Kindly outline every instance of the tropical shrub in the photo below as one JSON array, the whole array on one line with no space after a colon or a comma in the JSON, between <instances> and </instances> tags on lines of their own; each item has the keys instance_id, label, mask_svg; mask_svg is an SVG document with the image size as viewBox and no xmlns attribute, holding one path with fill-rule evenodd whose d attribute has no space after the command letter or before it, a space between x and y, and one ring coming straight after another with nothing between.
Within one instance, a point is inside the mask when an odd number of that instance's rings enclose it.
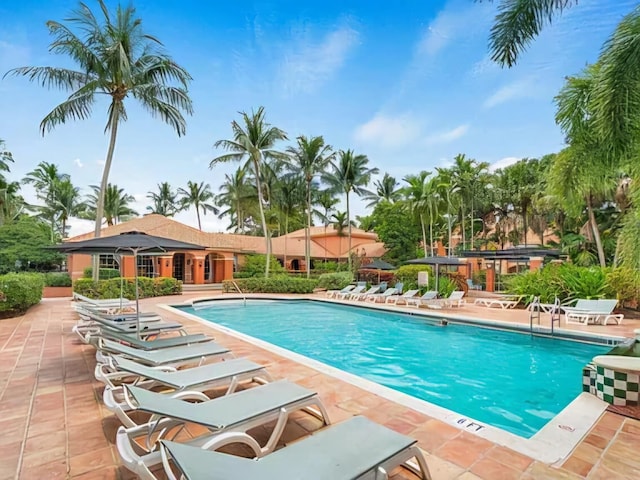
<instances>
[{"instance_id":1,"label":"tropical shrub","mask_svg":"<svg viewBox=\"0 0 640 480\"><path fill-rule=\"evenodd\" d=\"M10 273L0 276L0 317L6 318L16 316L26 312L28 308L40 302L42 295L44 284L43 275L34 273Z\"/></svg>"},{"instance_id":2,"label":"tropical shrub","mask_svg":"<svg viewBox=\"0 0 640 480\"><path fill-rule=\"evenodd\" d=\"M44 274L44 285L47 287L72 287L72 282L71 278L69 274L65 272L50 272Z\"/></svg>"},{"instance_id":3,"label":"tropical shrub","mask_svg":"<svg viewBox=\"0 0 640 480\"><path fill-rule=\"evenodd\" d=\"M404 283L405 290L418 289L418 273L426 271L429 275L430 281L433 276L433 272L431 267L427 265L405 265L398 268L395 272L395 281Z\"/></svg>"},{"instance_id":4,"label":"tropical shrub","mask_svg":"<svg viewBox=\"0 0 640 480\"><path fill-rule=\"evenodd\" d=\"M235 282L243 293L292 293L305 294L312 293L319 283L314 279L299 278L284 276L275 276L268 278L260 278L256 277L252 278L238 279ZM232 281L225 280L223 283L223 292L237 292Z\"/></svg>"},{"instance_id":5,"label":"tropical shrub","mask_svg":"<svg viewBox=\"0 0 640 480\"><path fill-rule=\"evenodd\" d=\"M440 275L438 281L438 294L440 298L445 298L449 297L454 290L460 290L457 281L453 279L446 275ZM429 290L435 290L435 278L430 277L429 282Z\"/></svg>"},{"instance_id":6,"label":"tropical shrub","mask_svg":"<svg viewBox=\"0 0 640 480\"><path fill-rule=\"evenodd\" d=\"M345 287L351 283L353 279L350 272L338 272L334 273L326 273L319 276L317 284L317 288L321 288L329 290L339 290Z\"/></svg>"},{"instance_id":7,"label":"tropical shrub","mask_svg":"<svg viewBox=\"0 0 640 480\"><path fill-rule=\"evenodd\" d=\"M626 267L619 267L621 268L607 269L606 274L606 285L605 289L607 298L616 298L622 302L637 302L640 298L640 273L636 270Z\"/></svg>"},{"instance_id":8,"label":"tropical shrub","mask_svg":"<svg viewBox=\"0 0 640 480\"><path fill-rule=\"evenodd\" d=\"M341 263L333 261L328 261L324 262L314 262L313 267L313 272L318 273L343 272L348 270L348 263Z\"/></svg>"},{"instance_id":9,"label":"tropical shrub","mask_svg":"<svg viewBox=\"0 0 640 480\"><path fill-rule=\"evenodd\" d=\"M121 274L118 269L106 268L99 268L99 280L105 280L113 278L119 278ZM92 266L86 267L83 271L83 278L92 278Z\"/></svg>"},{"instance_id":10,"label":"tropical shrub","mask_svg":"<svg viewBox=\"0 0 640 480\"><path fill-rule=\"evenodd\" d=\"M566 264L561 266L559 273L566 289L570 293L572 298L585 299L597 299L606 297L606 278L605 269L598 267L578 267Z\"/></svg>"},{"instance_id":11,"label":"tropical shrub","mask_svg":"<svg viewBox=\"0 0 640 480\"><path fill-rule=\"evenodd\" d=\"M263 277L264 275L266 264L266 255L259 254L246 255L244 263L240 267L239 271L234 274L234 278L240 278ZM270 263L270 274L275 275L286 272L285 268L278 262L275 256L272 256Z\"/></svg>"},{"instance_id":12,"label":"tropical shrub","mask_svg":"<svg viewBox=\"0 0 640 480\"><path fill-rule=\"evenodd\" d=\"M96 282L90 279L81 278L73 282L73 286L74 292L96 299L117 298L122 294L124 298L135 299L135 278L126 278L122 279L122 291L121 289L121 278L113 278ZM138 286L139 298L145 298L169 295L174 295L181 294L182 290L182 282L173 278L165 277L154 278L138 277Z\"/></svg>"}]
</instances>

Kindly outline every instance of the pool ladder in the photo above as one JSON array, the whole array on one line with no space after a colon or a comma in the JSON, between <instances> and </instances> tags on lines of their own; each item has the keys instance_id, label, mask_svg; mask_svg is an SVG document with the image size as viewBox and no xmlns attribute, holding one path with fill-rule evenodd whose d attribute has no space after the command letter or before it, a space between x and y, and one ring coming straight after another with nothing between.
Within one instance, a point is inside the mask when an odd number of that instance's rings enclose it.
<instances>
[{"instance_id":1,"label":"pool ladder","mask_svg":"<svg viewBox=\"0 0 640 480\"><path fill-rule=\"evenodd\" d=\"M246 295L242 291L235 281L231 281L232 284L238 292L239 293L241 294L243 299L244 305L246 308L246 300L247 302Z\"/></svg>"},{"instance_id":2,"label":"pool ladder","mask_svg":"<svg viewBox=\"0 0 640 480\"><path fill-rule=\"evenodd\" d=\"M531 304L530 313L530 334L533 335L533 322L535 318L540 326L540 317L542 310L542 308L539 296L535 296ZM550 311L551 323L551 335L554 336L554 327L556 320L560 326L560 301L558 297L556 297Z\"/></svg>"}]
</instances>

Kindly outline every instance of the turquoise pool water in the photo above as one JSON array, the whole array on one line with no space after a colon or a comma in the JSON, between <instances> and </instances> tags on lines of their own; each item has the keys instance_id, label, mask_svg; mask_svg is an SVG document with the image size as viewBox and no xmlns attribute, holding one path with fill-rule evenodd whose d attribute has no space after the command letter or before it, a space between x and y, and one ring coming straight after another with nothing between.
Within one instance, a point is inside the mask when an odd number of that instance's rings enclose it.
<instances>
[{"instance_id":1,"label":"turquoise pool water","mask_svg":"<svg viewBox=\"0 0 640 480\"><path fill-rule=\"evenodd\" d=\"M593 357L608 351L608 347L531 336L523 334L459 325L437 326L419 317L309 301L249 301L243 306L242 302L223 301L210 307L184 310L200 317L306 356L480 421L529 438L573 400L581 391L581 370Z\"/></svg>"}]
</instances>

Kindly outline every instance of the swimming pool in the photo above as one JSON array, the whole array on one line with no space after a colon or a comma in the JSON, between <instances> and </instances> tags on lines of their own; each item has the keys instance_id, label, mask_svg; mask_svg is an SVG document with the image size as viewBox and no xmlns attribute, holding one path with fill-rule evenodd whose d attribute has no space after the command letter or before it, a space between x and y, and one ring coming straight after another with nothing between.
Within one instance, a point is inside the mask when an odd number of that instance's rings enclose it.
<instances>
[{"instance_id":1,"label":"swimming pool","mask_svg":"<svg viewBox=\"0 0 640 480\"><path fill-rule=\"evenodd\" d=\"M420 317L304 300L285 301L248 300L244 306L242 302L220 301L207 308L182 308L186 312L303 355L356 375L524 437L528 439L572 401L582 390L581 370L592 358L609 350L607 346L593 345L449 323L445 328Z\"/></svg>"}]
</instances>

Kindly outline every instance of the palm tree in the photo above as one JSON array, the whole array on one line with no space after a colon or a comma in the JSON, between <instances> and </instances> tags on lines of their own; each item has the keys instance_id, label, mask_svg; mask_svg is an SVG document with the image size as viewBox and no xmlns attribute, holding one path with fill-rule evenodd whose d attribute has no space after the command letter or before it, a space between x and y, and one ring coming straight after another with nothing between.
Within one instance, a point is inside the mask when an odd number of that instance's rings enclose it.
<instances>
[{"instance_id":1,"label":"palm tree","mask_svg":"<svg viewBox=\"0 0 640 480\"><path fill-rule=\"evenodd\" d=\"M218 214L218 210L210 201L214 200L214 195L211 190L210 185L203 182L198 183L196 182L188 181L187 188L188 189L178 188L178 195L180 195L180 202L183 208L187 209L192 206L195 208L197 216L199 230L202 231L200 213L200 209L205 216L207 212L211 212L214 214Z\"/></svg>"},{"instance_id":2,"label":"palm tree","mask_svg":"<svg viewBox=\"0 0 640 480\"><path fill-rule=\"evenodd\" d=\"M172 217L180 211L177 198L177 193L173 191L169 183L167 182L162 182L157 185L157 192L148 191L147 198L153 202L153 205L145 207L150 213L162 215L166 217Z\"/></svg>"},{"instance_id":3,"label":"palm tree","mask_svg":"<svg viewBox=\"0 0 640 480\"><path fill-rule=\"evenodd\" d=\"M305 179L294 174L288 174L281 178L273 194L273 200L272 204L279 210L284 219L284 235L289 234L289 226L290 220L295 216L299 222L300 217L295 214L301 211L305 201ZM285 268L287 264L287 239L285 236L284 262ZM308 274L310 270L310 263L306 263Z\"/></svg>"},{"instance_id":4,"label":"palm tree","mask_svg":"<svg viewBox=\"0 0 640 480\"><path fill-rule=\"evenodd\" d=\"M342 239L345 235L344 230L350 225L347 212L336 211L331 217L332 225L336 231L337 235L340 239L340 244L339 248L340 254L342 251ZM348 256L350 262L350 251Z\"/></svg>"},{"instance_id":5,"label":"palm tree","mask_svg":"<svg viewBox=\"0 0 640 480\"><path fill-rule=\"evenodd\" d=\"M253 197L252 186L247 183L248 179L246 170L242 168L238 168L233 175L225 174L225 180L220 187L221 192L216 198L217 205L223 205L229 208L220 212L219 217L230 215L232 222L236 224L235 233L244 233L245 221L250 210L248 204L250 197Z\"/></svg>"},{"instance_id":6,"label":"palm tree","mask_svg":"<svg viewBox=\"0 0 640 480\"><path fill-rule=\"evenodd\" d=\"M31 185L35 188L37 197L45 203L44 208L40 209L50 225L51 229L51 235L53 236L56 229L55 226L56 212L54 207L56 190L59 182L68 181L70 177L66 174L60 172L56 164L45 162L40 162L35 169L31 171L23 178L22 183Z\"/></svg>"},{"instance_id":7,"label":"palm tree","mask_svg":"<svg viewBox=\"0 0 640 480\"><path fill-rule=\"evenodd\" d=\"M20 189L20 182L7 182L1 174L0 176L0 225L3 225L17 219L22 213L24 211L25 205L24 199L18 193Z\"/></svg>"},{"instance_id":8,"label":"palm tree","mask_svg":"<svg viewBox=\"0 0 640 480\"><path fill-rule=\"evenodd\" d=\"M303 176L305 183L307 223L305 230L305 263L307 266L307 278L310 278L310 257L311 243L310 234L312 211L312 183L315 177L323 172L328 164L334 157L331 146L326 145L322 136L313 137L299 136L297 139L297 147L288 147L288 163L292 170Z\"/></svg>"},{"instance_id":9,"label":"palm tree","mask_svg":"<svg viewBox=\"0 0 640 480\"><path fill-rule=\"evenodd\" d=\"M131 95L148 111L173 127L179 136L184 135L187 124L182 113L192 114L192 104L187 91L191 76L164 51L162 43L156 38L144 32L141 19L135 17L135 9L131 6L124 8L118 5L114 17L109 11L104 0L98 0L102 15L99 19L83 2L65 24L49 20L46 25L54 39L50 48L53 52L65 55L78 66L77 70L54 67L22 67L11 70L8 74L24 76L45 86L71 91L70 96L45 116L40 125L43 134L70 119L83 120L89 118L97 98L106 95L110 100L105 131L111 134L96 205L95 238L100 236L107 184L115 147L119 124L128 118L124 100ZM94 280L97 280L98 268L94 265Z\"/></svg>"},{"instance_id":10,"label":"palm tree","mask_svg":"<svg viewBox=\"0 0 640 480\"><path fill-rule=\"evenodd\" d=\"M608 153L621 158L634 149L640 126L640 89L638 88L640 75L640 58L636 54L640 40L640 7L636 6L632 11L623 18L602 48L597 63L603 66L591 99L594 132L607 147ZM551 23L569 7L578 4L578 0L501 0L495 22L491 30L490 41L491 58L502 66L511 67L516 63L519 56L544 27Z\"/></svg>"},{"instance_id":11,"label":"palm tree","mask_svg":"<svg viewBox=\"0 0 640 480\"><path fill-rule=\"evenodd\" d=\"M10 151L6 150L5 144L4 140L0 139L0 172L8 172L10 171L9 163L14 163L13 157Z\"/></svg>"},{"instance_id":12,"label":"palm tree","mask_svg":"<svg viewBox=\"0 0 640 480\"><path fill-rule=\"evenodd\" d=\"M362 198L370 202L365 207L370 208L374 206L379 202L384 200L388 202L393 203L401 197L401 193L398 188L399 184L394 177L387 173L385 173L382 179L374 180L374 185L375 191L366 193Z\"/></svg>"},{"instance_id":13,"label":"palm tree","mask_svg":"<svg viewBox=\"0 0 640 480\"><path fill-rule=\"evenodd\" d=\"M104 197L104 217L108 226L112 226L121 221L125 221L139 214L128 205L136 199L132 195L125 193L123 189L114 184L108 183ZM79 218L92 219L97 215L98 205L101 190L100 186L92 185L93 194L87 195L86 208Z\"/></svg>"},{"instance_id":14,"label":"palm tree","mask_svg":"<svg viewBox=\"0 0 640 480\"><path fill-rule=\"evenodd\" d=\"M325 254L324 258L325 264L327 260L327 251L326 247L327 235L327 228L331 221L331 212L333 212L333 208L339 201L330 190L325 189L316 193L315 200L316 204L322 208L322 211L315 211L316 216L318 216L323 223L324 227L324 250Z\"/></svg>"},{"instance_id":15,"label":"palm tree","mask_svg":"<svg viewBox=\"0 0 640 480\"><path fill-rule=\"evenodd\" d=\"M378 168L367 168L368 160L367 156L360 154L356 155L352 150L339 151L339 162L331 161L334 171L322 177L335 191L339 191L345 194L346 198L346 210L348 226L348 241L349 267L352 268L351 249L352 249L350 207L350 193L353 192L359 196L367 192L364 187L370 182L371 176L378 173Z\"/></svg>"},{"instance_id":16,"label":"palm tree","mask_svg":"<svg viewBox=\"0 0 640 480\"><path fill-rule=\"evenodd\" d=\"M233 134L233 140L218 140L213 146L232 152L214 158L208 167L213 168L217 163L233 161L244 161L252 166L256 187L261 221L266 244L266 253L265 278L269 276L271 249L270 233L268 229L265 214L265 207L261 181L262 166L264 159L282 158L282 154L274 149L276 142L287 139L286 133L278 128L272 126L265 121L264 107L259 107L257 111L252 111L251 116L244 112L240 112L244 126L233 120L231 125Z\"/></svg>"},{"instance_id":17,"label":"palm tree","mask_svg":"<svg viewBox=\"0 0 640 480\"><path fill-rule=\"evenodd\" d=\"M452 212L453 208L452 195L457 192L457 187L454 182L452 175L452 171L449 169L436 167L437 174L437 190L439 194L446 202L447 220L447 231L448 239L447 256L451 256L452 252Z\"/></svg>"},{"instance_id":18,"label":"palm tree","mask_svg":"<svg viewBox=\"0 0 640 480\"><path fill-rule=\"evenodd\" d=\"M424 256L427 257L427 245L426 228L424 219L424 215L427 211L429 198L428 193L427 186L429 182L428 178L430 173L426 171L422 171L419 175L406 175L403 179L408 185L401 190L407 199L410 211L419 219L420 223L424 248ZM433 244L432 221L430 224L431 256L433 256Z\"/></svg>"},{"instance_id":19,"label":"palm tree","mask_svg":"<svg viewBox=\"0 0 640 480\"><path fill-rule=\"evenodd\" d=\"M66 238L67 234L67 223L70 218L80 215L82 211L86 209L86 205L81 199L80 189L72 184L70 179L66 178L57 182L53 208L61 224L60 230L62 238Z\"/></svg>"}]
</instances>

